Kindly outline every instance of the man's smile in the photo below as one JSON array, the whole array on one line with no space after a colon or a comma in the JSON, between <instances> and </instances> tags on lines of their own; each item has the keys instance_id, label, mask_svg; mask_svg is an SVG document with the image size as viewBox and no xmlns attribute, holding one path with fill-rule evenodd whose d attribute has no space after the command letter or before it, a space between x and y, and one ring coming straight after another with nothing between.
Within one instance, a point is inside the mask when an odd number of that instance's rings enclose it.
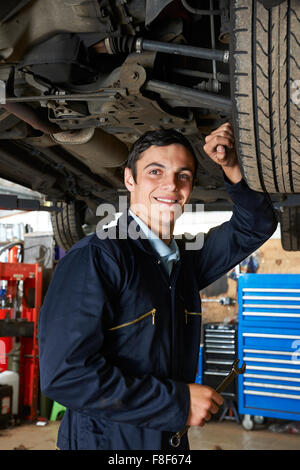
<instances>
[{"instance_id":1,"label":"man's smile","mask_svg":"<svg viewBox=\"0 0 300 470\"><path fill-rule=\"evenodd\" d=\"M177 203L178 201L177 199L171 198L154 197L154 199L161 203L168 204L166 205L171 205Z\"/></svg>"}]
</instances>

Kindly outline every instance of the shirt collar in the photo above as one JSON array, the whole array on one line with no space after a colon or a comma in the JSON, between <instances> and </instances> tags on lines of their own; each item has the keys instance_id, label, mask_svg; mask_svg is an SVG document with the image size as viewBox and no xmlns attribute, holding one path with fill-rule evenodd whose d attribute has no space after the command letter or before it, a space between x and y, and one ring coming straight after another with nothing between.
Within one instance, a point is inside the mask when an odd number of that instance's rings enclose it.
<instances>
[{"instance_id":1,"label":"shirt collar","mask_svg":"<svg viewBox=\"0 0 300 470\"><path fill-rule=\"evenodd\" d=\"M143 221L129 208L129 213L134 219L143 231L145 234L155 252L159 255L160 258L164 258L170 260L174 259L178 260L180 257L178 246L174 238L171 239L169 246L164 243L147 225L147 224Z\"/></svg>"}]
</instances>

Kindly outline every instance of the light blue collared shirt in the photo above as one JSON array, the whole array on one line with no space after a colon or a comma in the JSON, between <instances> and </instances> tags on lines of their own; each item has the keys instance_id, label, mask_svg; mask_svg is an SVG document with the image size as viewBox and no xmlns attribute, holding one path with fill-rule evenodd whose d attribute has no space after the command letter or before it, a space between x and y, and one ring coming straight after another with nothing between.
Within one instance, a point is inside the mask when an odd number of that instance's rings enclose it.
<instances>
[{"instance_id":1,"label":"light blue collared shirt","mask_svg":"<svg viewBox=\"0 0 300 470\"><path fill-rule=\"evenodd\" d=\"M180 254L178 246L174 238L171 239L169 246L164 243L138 216L129 209L129 213L134 219L140 227L146 236L150 243L152 247L159 257L169 275L171 274L173 266L180 258Z\"/></svg>"}]
</instances>

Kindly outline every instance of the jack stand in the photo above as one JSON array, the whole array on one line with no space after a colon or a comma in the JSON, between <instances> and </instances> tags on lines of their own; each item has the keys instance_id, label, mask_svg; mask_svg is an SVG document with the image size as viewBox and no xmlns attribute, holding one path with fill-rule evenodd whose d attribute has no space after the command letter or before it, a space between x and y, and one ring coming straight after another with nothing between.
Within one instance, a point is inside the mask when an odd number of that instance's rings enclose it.
<instances>
[{"instance_id":1,"label":"jack stand","mask_svg":"<svg viewBox=\"0 0 300 470\"><path fill-rule=\"evenodd\" d=\"M231 399L225 399L224 408L224 409L220 418L219 417L219 422L223 421L224 419L231 420L235 420L238 424L242 424L241 423L238 412L237 411L235 402Z\"/></svg>"}]
</instances>

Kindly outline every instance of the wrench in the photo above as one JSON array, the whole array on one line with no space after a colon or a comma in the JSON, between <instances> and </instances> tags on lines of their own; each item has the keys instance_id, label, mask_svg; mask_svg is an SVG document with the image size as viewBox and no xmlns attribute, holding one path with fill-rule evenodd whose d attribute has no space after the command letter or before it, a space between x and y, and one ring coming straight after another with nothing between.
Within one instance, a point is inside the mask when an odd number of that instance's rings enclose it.
<instances>
[{"instance_id":1,"label":"wrench","mask_svg":"<svg viewBox=\"0 0 300 470\"><path fill-rule=\"evenodd\" d=\"M237 359L233 362L231 371L229 373L225 378L218 386L216 389L216 392L219 393L223 392L227 387L235 378L237 375L245 373L246 366L245 362L240 368L238 367L239 359ZM171 435L170 441L169 441L172 447L178 447L180 444L182 436L187 432L190 426L186 425L182 430L176 433L172 436Z\"/></svg>"}]
</instances>

